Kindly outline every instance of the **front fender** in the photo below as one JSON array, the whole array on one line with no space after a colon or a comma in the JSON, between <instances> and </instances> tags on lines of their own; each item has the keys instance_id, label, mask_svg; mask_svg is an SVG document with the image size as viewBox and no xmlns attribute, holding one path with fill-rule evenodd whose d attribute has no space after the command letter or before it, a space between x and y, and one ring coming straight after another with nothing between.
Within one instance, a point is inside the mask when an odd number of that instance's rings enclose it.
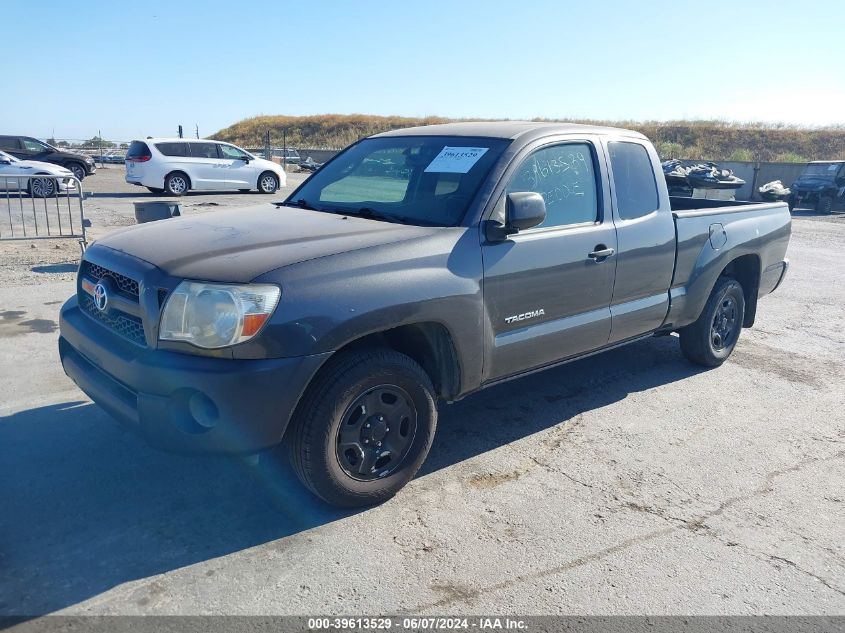
<instances>
[{"instance_id":1,"label":"front fender","mask_svg":"<svg viewBox=\"0 0 845 633\"><path fill-rule=\"evenodd\" d=\"M482 275L480 248L477 235L464 228L446 229L433 236L333 255L292 265L259 277L254 281L276 283L283 287L280 303L266 330L253 342L235 348L238 357L288 357L333 352L360 338L404 325L431 323L442 325L451 336L458 358L463 384L480 383L483 318L481 283Z\"/></svg>"}]
</instances>

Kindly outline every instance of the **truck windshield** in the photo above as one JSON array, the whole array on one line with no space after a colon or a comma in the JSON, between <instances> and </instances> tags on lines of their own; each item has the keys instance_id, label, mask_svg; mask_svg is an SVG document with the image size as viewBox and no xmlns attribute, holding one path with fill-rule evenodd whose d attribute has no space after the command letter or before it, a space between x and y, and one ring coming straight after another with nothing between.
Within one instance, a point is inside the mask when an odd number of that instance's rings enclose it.
<instances>
[{"instance_id":1,"label":"truck windshield","mask_svg":"<svg viewBox=\"0 0 845 633\"><path fill-rule=\"evenodd\" d=\"M285 204L322 211L358 215L378 220L432 226L453 226L460 223L484 178L510 141L503 139L473 137L421 136L369 138L351 147L318 171L289 197Z\"/></svg>"},{"instance_id":2,"label":"truck windshield","mask_svg":"<svg viewBox=\"0 0 845 633\"><path fill-rule=\"evenodd\" d=\"M818 177L832 179L835 177L839 169L844 163L811 163L806 166L802 174L802 176Z\"/></svg>"}]
</instances>

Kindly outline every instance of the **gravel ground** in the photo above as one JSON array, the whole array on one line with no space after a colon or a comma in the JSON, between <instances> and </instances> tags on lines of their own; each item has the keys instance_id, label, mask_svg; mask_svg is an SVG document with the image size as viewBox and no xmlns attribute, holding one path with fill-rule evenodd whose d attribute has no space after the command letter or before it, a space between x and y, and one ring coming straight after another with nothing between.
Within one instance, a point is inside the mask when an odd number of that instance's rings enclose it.
<instances>
[{"instance_id":1,"label":"gravel ground","mask_svg":"<svg viewBox=\"0 0 845 633\"><path fill-rule=\"evenodd\" d=\"M171 456L150 449L91 404L62 373L55 350L58 303L73 292L74 245L0 245L0 479L0 614L252 614L377 613L446 614L486 613L577 614L845 614L845 390L842 385L845 366L845 217L798 213L794 219L790 272L781 289L760 303L756 327L744 333L729 363L708 372L684 362L674 336L649 340L478 393L442 410L437 439L422 472L393 501L361 512L337 512L305 493L279 455L263 456L257 465L232 459ZM134 189L121 185L117 169L101 171L89 181L96 194L86 205L95 236L131 221ZM264 200L257 195L193 195L182 200L187 213Z\"/></svg>"}]
</instances>

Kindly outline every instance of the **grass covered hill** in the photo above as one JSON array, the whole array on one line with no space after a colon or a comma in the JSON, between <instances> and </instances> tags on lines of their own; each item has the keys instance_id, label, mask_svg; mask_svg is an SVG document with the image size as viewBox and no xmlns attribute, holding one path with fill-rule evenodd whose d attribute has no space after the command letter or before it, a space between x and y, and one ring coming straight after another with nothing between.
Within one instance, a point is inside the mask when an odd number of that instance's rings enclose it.
<instances>
[{"instance_id":1,"label":"grass covered hill","mask_svg":"<svg viewBox=\"0 0 845 633\"><path fill-rule=\"evenodd\" d=\"M809 160L845 159L845 126L825 127L801 127L782 124L742 123L703 120L658 122L610 121L559 119L563 121L624 127L642 132L654 142L662 158L680 158L700 160L729 160L803 162ZM242 120L216 133L212 138L250 147L261 147L269 130L273 146L281 144L283 130L286 131L288 145L294 147L327 148L341 148L363 137L380 132L403 127L449 122L453 120L442 117L419 118L391 116L325 114L310 116L263 115Z\"/></svg>"}]
</instances>

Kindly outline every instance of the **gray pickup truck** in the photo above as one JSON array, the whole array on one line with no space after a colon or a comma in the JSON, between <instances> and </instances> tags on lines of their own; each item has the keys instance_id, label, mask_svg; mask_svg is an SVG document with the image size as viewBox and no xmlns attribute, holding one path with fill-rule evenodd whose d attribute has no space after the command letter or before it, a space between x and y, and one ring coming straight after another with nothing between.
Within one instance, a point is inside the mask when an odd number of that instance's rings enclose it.
<instances>
[{"instance_id":1,"label":"gray pickup truck","mask_svg":"<svg viewBox=\"0 0 845 633\"><path fill-rule=\"evenodd\" d=\"M759 298L777 289L786 271L791 218L786 203L717 202L669 197L658 157L645 136L621 129L527 122L449 124L393 131L358 141L330 161L280 203L150 223L110 234L87 249L79 267L77 293L62 307L59 349L65 372L101 407L138 430L152 445L172 451L257 453L285 441L295 471L308 488L330 503L349 506L377 503L393 495L412 478L428 453L436 427L438 400L453 402L478 389L647 337L679 332L681 352L695 363L715 367L731 355L742 328L753 325Z\"/></svg>"}]
</instances>

